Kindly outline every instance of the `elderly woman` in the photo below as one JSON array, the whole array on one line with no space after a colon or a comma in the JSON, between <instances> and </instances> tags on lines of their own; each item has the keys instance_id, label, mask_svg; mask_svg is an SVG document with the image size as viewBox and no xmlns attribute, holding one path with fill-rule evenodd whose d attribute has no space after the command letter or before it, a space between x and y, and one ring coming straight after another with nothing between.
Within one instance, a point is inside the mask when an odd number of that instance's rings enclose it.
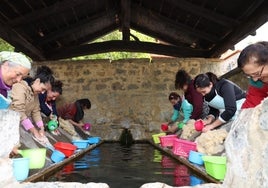
<instances>
[{"instance_id":1,"label":"elderly woman","mask_svg":"<svg viewBox=\"0 0 268 188\"><path fill-rule=\"evenodd\" d=\"M14 84L21 81L22 79L23 78L27 76L31 68L31 64L28 58L25 56L19 53L13 52L3 51L1 52L0 53L0 109L5 109L9 107L10 101L5 99L9 98L8 97L8 91L11 90L13 84Z\"/></svg>"},{"instance_id":2,"label":"elderly woman","mask_svg":"<svg viewBox=\"0 0 268 188\"><path fill-rule=\"evenodd\" d=\"M236 112L240 109L242 105L245 100L245 92L238 86L232 82L228 80L224 79L220 79L214 74L210 72L204 74L199 74L194 80L194 85L197 91L203 95L208 104L210 108L209 114L203 121L206 126L203 128L202 132L206 132L210 130L214 129L231 120L235 117Z\"/></svg>"},{"instance_id":3,"label":"elderly woman","mask_svg":"<svg viewBox=\"0 0 268 188\"><path fill-rule=\"evenodd\" d=\"M249 85L246 97L246 100L242 106L242 108L251 108L257 106L262 100L268 96L268 42L264 41L262 41L248 46L244 49L241 52L238 59L238 67L241 68L244 73L249 79Z\"/></svg>"}]
</instances>

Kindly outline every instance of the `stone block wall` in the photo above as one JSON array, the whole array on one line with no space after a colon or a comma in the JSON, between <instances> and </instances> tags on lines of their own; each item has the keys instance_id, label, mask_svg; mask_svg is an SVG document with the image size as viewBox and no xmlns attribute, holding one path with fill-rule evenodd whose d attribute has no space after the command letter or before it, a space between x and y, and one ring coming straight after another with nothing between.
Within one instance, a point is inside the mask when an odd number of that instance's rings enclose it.
<instances>
[{"instance_id":1,"label":"stone block wall","mask_svg":"<svg viewBox=\"0 0 268 188\"><path fill-rule=\"evenodd\" d=\"M125 119L136 124L154 126L159 129L160 122L168 121L173 110L171 105L168 100L168 96L170 92L174 90L175 73L180 69L186 69L193 77L200 73L204 73L208 71L213 72L219 76L225 73L224 71L222 62L218 59L188 58L158 58L156 59L129 59L113 61L105 60L62 61L40 62L35 62L34 67L41 65L46 65L52 68L57 78L64 82L63 94L58 100L58 106L64 103L74 101L80 98L89 98L92 103L92 108L85 112L85 120L95 125L101 125L106 124L110 125L117 120Z\"/></svg>"}]
</instances>

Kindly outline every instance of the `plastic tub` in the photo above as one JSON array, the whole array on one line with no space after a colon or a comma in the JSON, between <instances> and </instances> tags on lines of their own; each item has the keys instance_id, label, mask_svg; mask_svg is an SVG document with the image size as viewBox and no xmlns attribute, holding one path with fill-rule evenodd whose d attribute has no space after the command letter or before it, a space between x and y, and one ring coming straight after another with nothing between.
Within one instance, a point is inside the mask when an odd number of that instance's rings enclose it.
<instances>
[{"instance_id":1,"label":"plastic tub","mask_svg":"<svg viewBox=\"0 0 268 188\"><path fill-rule=\"evenodd\" d=\"M60 151L56 150L54 150L51 156L51 160L56 163L59 162L63 161L65 158L65 154Z\"/></svg>"},{"instance_id":2,"label":"plastic tub","mask_svg":"<svg viewBox=\"0 0 268 188\"><path fill-rule=\"evenodd\" d=\"M30 149L18 150L18 153L22 155L24 158L28 158L30 159L29 164L29 169L39 169L43 168L45 164L46 154L46 149L44 148L38 148L34 149Z\"/></svg>"},{"instance_id":3,"label":"plastic tub","mask_svg":"<svg viewBox=\"0 0 268 188\"><path fill-rule=\"evenodd\" d=\"M73 145L74 145L79 149L83 149L87 148L89 144L88 140L74 140L72 141Z\"/></svg>"},{"instance_id":4,"label":"plastic tub","mask_svg":"<svg viewBox=\"0 0 268 188\"><path fill-rule=\"evenodd\" d=\"M162 123L161 126L161 130L163 131L167 131L168 129L168 124L166 123Z\"/></svg>"},{"instance_id":5,"label":"plastic tub","mask_svg":"<svg viewBox=\"0 0 268 188\"><path fill-rule=\"evenodd\" d=\"M100 137L88 137L88 143L91 144L96 144L100 142Z\"/></svg>"},{"instance_id":6,"label":"plastic tub","mask_svg":"<svg viewBox=\"0 0 268 188\"><path fill-rule=\"evenodd\" d=\"M68 157L72 155L73 155L74 151L78 148L74 145L69 143L61 142L56 142L54 145L55 149L61 151L63 153L64 153L65 156Z\"/></svg>"},{"instance_id":7,"label":"plastic tub","mask_svg":"<svg viewBox=\"0 0 268 188\"><path fill-rule=\"evenodd\" d=\"M206 172L211 176L215 178L215 179L222 180L225 178L226 170L226 163L227 159L226 157L218 156L203 156L202 158L204 162Z\"/></svg>"},{"instance_id":8,"label":"plastic tub","mask_svg":"<svg viewBox=\"0 0 268 188\"><path fill-rule=\"evenodd\" d=\"M202 160L202 156L204 156L204 154L202 154L202 153L191 150L189 153L189 155L188 160L193 163L200 165L203 165L204 163L203 158Z\"/></svg>"},{"instance_id":9,"label":"plastic tub","mask_svg":"<svg viewBox=\"0 0 268 188\"><path fill-rule=\"evenodd\" d=\"M194 127L195 125L195 130L198 131L202 131L203 127L204 129L204 124L202 120L197 120L196 122L195 120Z\"/></svg>"},{"instance_id":10,"label":"plastic tub","mask_svg":"<svg viewBox=\"0 0 268 188\"><path fill-rule=\"evenodd\" d=\"M161 136L159 137L161 146L164 147L172 147L173 145L174 138L175 140L177 137L177 135L167 135L165 136Z\"/></svg>"},{"instance_id":11,"label":"plastic tub","mask_svg":"<svg viewBox=\"0 0 268 188\"><path fill-rule=\"evenodd\" d=\"M55 120L50 120L47 125L47 126L49 130L49 131L53 131L58 128L58 122Z\"/></svg>"},{"instance_id":12,"label":"plastic tub","mask_svg":"<svg viewBox=\"0 0 268 188\"><path fill-rule=\"evenodd\" d=\"M30 159L28 158L14 158L13 160L12 158L13 164L13 174L14 176L17 181L22 181L26 179L28 177L29 173L29 165Z\"/></svg>"},{"instance_id":13,"label":"plastic tub","mask_svg":"<svg viewBox=\"0 0 268 188\"><path fill-rule=\"evenodd\" d=\"M81 127L86 131L90 131L91 125L90 123L86 123Z\"/></svg>"},{"instance_id":14,"label":"plastic tub","mask_svg":"<svg viewBox=\"0 0 268 188\"><path fill-rule=\"evenodd\" d=\"M159 144L160 142L159 136L160 138L160 136L164 136L167 134L165 133L160 133L156 134L153 134L152 137L155 144Z\"/></svg>"},{"instance_id":15,"label":"plastic tub","mask_svg":"<svg viewBox=\"0 0 268 188\"><path fill-rule=\"evenodd\" d=\"M188 157L191 150L196 151L196 144L195 142L187 141L189 140L184 140L176 138L177 139L174 139L173 147L172 152L176 155L178 155L184 157Z\"/></svg>"}]
</instances>

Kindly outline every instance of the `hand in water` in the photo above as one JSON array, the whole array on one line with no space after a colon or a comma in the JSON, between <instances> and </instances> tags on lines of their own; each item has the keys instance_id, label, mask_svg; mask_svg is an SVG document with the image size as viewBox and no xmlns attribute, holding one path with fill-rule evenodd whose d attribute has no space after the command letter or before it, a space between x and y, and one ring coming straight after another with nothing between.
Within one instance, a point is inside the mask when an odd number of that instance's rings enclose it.
<instances>
[{"instance_id":1,"label":"hand in water","mask_svg":"<svg viewBox=\"0 0 268 188\"><path fill-rule=\"evenodd\" d=\"M203 133L207 132L213 129L214 127L210 124L211 125L206 125L202 130Z\"/></svg>"}]
</instances>

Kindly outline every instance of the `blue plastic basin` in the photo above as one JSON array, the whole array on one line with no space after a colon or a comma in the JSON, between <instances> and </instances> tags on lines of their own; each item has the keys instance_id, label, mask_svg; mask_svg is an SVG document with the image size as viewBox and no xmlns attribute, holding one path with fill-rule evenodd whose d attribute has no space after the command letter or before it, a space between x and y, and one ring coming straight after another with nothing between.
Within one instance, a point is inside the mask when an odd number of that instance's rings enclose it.
<instances>
[{"instance_id":1,"label":"blue plastic basin","mask_svg":"<svg viewBox=\"0 0 268 188\"><path fill-rule=\"evenodd\" d=\"M84 149L88 147L88 144L89 146L88 140L74 140L72 141L73 145L77 146L78 149Z\"/></svg>"}]
</instances>

